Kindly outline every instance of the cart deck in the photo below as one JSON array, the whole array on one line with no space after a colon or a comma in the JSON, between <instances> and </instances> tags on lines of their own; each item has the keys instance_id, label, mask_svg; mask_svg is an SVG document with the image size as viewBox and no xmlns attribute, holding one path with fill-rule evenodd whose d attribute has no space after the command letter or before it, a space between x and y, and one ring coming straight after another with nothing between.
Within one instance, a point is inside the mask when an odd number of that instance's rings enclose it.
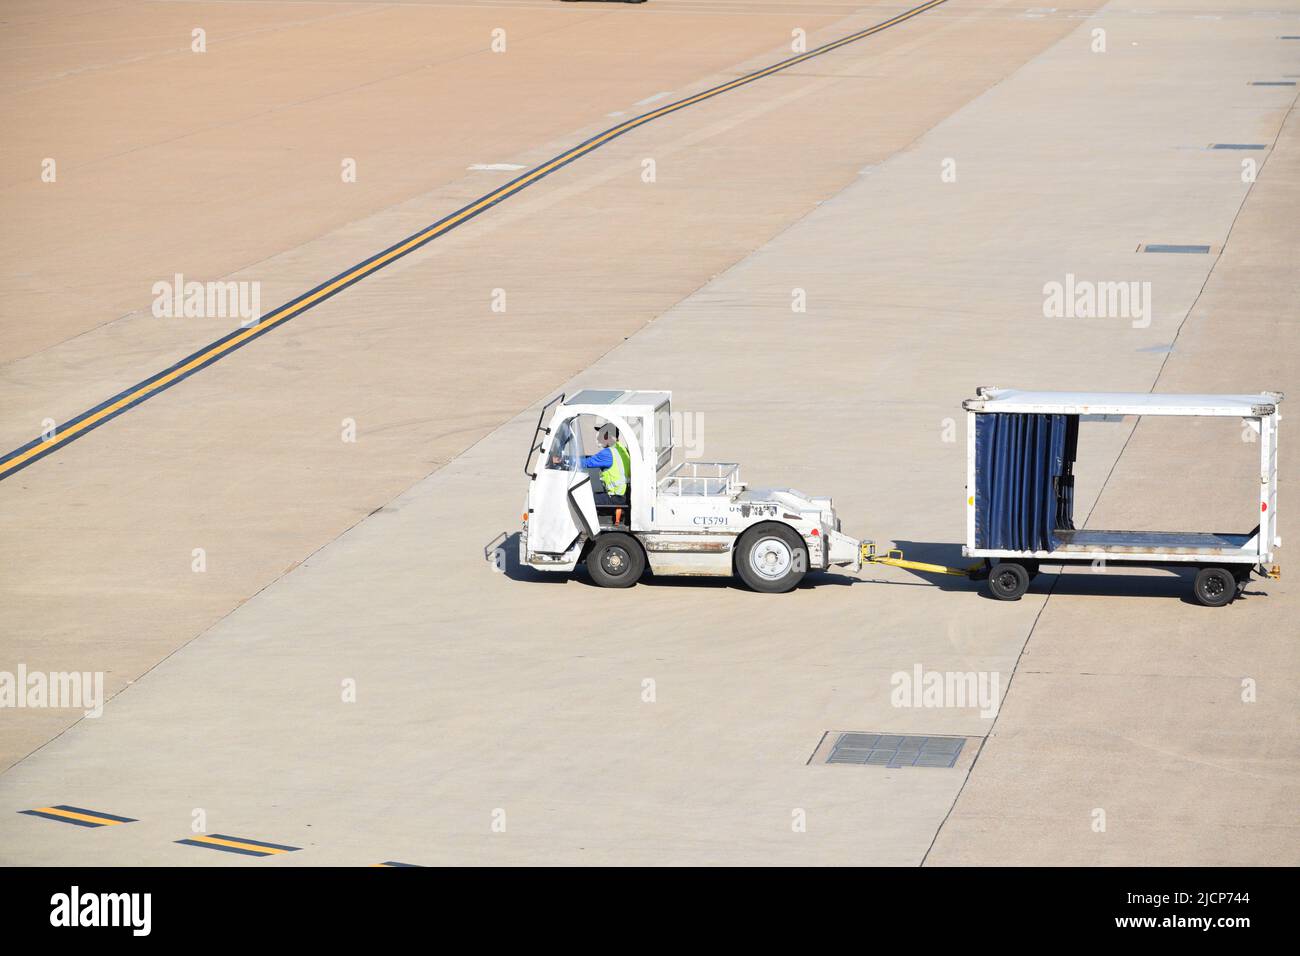
<instances>
[{"instance_id":1,"label":"cart deck","mask_svg":"<svg viewBox=\"0 0 1300 956\"><path fill-rule=\"evenodd\" d=\"M1058 545L1055 553L1089 552L1104 551L1118 554L1159 552L1173 554L1213 554L1248 562L1258 561L1258 552L1241 552L1251 541L1255 534L1090 530L1056 530Z\"/></svg>"}]
</instances>

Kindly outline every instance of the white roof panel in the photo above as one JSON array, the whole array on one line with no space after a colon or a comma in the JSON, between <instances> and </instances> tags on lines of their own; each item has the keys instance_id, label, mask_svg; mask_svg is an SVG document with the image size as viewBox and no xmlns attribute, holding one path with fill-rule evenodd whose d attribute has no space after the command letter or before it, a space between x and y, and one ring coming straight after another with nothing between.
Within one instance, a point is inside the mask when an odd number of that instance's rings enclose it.
<instances>
[{"instance_id":1,"label":"white roof panel","mask_svg":"<svg viewBox=\"0 0 1300 956\"><path fill-rule=\"evenodd\" d=\"M1254 394L1198 394L1036 391L996 388L979 388L975 399L967 400L963 406L969 410L992 412L1109 415L1187 415L1251 417L1262 414L1271 414L1284 395L1278 392L1265 392Z\"/></svg>"},{"instance_id":2,"label":"white roof panel","mask_svg":"<svg viewBox=\"0 0 1300 956\"><path fill-rule=\"evenodd\" d=\"M637 391L617 389L596 389L586 388L565 399L565 406L584 405L615 405L656 407L664 401L670 399L672 393L668 392Z\"/></svg>"},{"instance_id":3,"label":"white roof panel","mask_svg":"<svg viewBox=\"0 0 1300 956\"><path fill-rule=\"evenodd\" d=\"M614 404L623 398L627 393L623 390L597 389L583 389L574 395L566 398L565 405L572 405L583 404L590 405Z\"/></svg>"}]
</instances>

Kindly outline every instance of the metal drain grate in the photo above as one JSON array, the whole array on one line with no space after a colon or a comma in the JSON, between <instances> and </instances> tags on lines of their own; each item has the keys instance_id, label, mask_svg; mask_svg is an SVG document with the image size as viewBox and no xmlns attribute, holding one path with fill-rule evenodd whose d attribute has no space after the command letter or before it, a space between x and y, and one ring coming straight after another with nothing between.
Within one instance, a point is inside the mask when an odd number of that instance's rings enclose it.
<instances>
[{"instance_id":1,"label":"metal drain grate","mask_svg":"<svg viewBox=\"0 0 1300 956\"><path fill-rule=\"evenodd\" d=\"M950 737L912 736L860 733L843 733L838 736L825 763L830 764L851 764L892 768L911 767L935 767L950 768L954 766L965 742L965 737Z\"/></svg>"},{"instance_id":2,"label":"metal drain grate","mask_svg":"<svg viewBox=\"0 0 1300 956\"><path fill-rule=\"evenodd\" d=\"M1152 244L1145 244L1142 252L1151 253L1208 254L1212 248L1208 245Z\"/></svg>"},{"instance_id":3,"label":"metal drain grate","mask_svg":"<svg viewBox=\"0 0 1300 956\"><path fill-rule=\"evenodd\" d=\"M1249 85L1263 87L1293 87L1297 85L1295 81L1254 81Z\"/></svg>"},{"instance_id":4,"label":"metal drain grate","mask_svg":"<svg viewBox=\"0 0 1300 956\"><path fill-rule=\"evenodd\" d=\"M1262 150L1266 149L1266 144L1219 143L1211 144L1210 149L1217 150Z\"/></svg>"}]
</instances>

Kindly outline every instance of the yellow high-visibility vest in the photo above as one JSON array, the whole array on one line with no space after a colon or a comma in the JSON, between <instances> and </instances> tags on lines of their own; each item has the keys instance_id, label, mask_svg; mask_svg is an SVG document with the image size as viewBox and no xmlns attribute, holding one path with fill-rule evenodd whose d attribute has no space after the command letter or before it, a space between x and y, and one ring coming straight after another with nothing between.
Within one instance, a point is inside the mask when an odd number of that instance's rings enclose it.
<instances>
[{"instance_id":1,"label":"yellow high-visibility vest","mask_svg":"<svg viewBox=\"0 0 1300 956\"><path fill-rule=\"evenodd\" d=\"M630 469L630 456L625 446L620 442L608 447L611 452L611 465L602 471L600 476L607 494L621 496L626 494Z\"/></svg>"}]
</instances>

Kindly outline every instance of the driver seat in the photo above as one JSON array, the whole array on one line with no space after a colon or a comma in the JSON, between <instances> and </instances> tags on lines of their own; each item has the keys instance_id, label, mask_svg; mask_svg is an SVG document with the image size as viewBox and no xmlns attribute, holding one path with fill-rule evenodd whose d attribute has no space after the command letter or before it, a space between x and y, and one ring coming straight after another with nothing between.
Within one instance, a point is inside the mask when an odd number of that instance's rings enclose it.
<instances>
[{"instance_id":1,"label":"driver seat","mask_svg":"<svg viewBox=\"0 0 1300 956\"><path fill-rule=\"evenodd\" d=\"M615 528L627 529L630 525L630 495L608 496L609 503L596 503L596 511L602 529Z\"/></svg>"}]
</instances>

